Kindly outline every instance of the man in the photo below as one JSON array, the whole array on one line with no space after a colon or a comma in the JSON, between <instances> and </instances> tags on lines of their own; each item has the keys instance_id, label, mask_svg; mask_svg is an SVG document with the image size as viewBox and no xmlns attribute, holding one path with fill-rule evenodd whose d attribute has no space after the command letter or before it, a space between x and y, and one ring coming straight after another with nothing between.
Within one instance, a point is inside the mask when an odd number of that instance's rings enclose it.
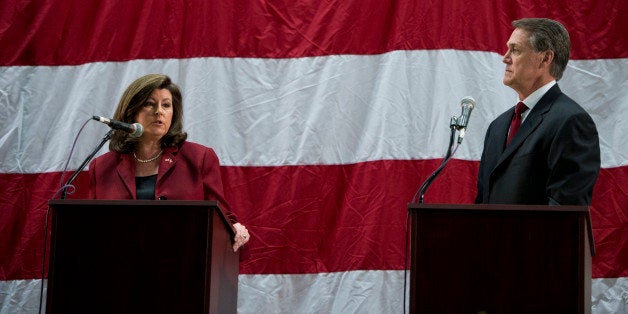
<instances>
[{"instance_id":1,"label":"man","mask_svg":"<svg viewBox=\"0 0 628 314\"><path fill-rule=\"evenodd\" d=\"M593 188L600 170L600 156L598 135L594 122L585 110L562 92L556 82L561 78L569 59L570 45L569 35L563 25L553 20L531 18L518 20L512 23L514 30L507 43L507 51L502 60L506 65L503 83L516 91L521 103L515 115L515 106L497 117L490 125L487 131L478 176L478 192L475 203L572 205L590 205Z\"/></svg>"}]
</instances>

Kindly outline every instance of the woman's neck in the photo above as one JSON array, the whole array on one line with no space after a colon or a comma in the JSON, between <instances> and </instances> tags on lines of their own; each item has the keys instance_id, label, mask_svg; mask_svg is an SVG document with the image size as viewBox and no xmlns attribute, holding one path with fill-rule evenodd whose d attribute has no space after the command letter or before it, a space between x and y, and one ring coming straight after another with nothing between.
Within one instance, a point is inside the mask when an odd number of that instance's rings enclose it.
<instances>
[{"instance_id":1,"label":"woman's neck","mask_svg":"<svg viewBox=\"0 0 628 314\"><path fill-rule=\"evenodd\" d=\"M135 152L138 158L145 159L151 158L157 154L162 150L160 145L159 142L153 142L149 143L139 143L139 144L136 148Z\"/></svg>"},{"instance_id":2,"label":"woman's neck","mask_svg":"<svg viewBox=\"0 0 628 314\"><path fill-rule=\"evenodd\" d=\"M136 167L135 171L137 176L147 176L157 174L159 168L161 157L162 149L157 141L153 143L141 143L136 147L136 151L133 153L135 161Z\"/></svg>"}]
</instances>

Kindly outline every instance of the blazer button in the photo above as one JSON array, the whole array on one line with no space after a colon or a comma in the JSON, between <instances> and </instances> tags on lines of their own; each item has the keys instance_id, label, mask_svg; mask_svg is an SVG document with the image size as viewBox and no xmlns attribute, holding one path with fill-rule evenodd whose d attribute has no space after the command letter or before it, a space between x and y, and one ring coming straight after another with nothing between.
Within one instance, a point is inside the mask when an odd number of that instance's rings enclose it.
<instances>
[{"instance_id":1,"label":"blazer button","mask_svg":"<svg viewBox=\"0 0 628 314\"><path fill-rule=\"evenodd\" d=\"M167 197L163 195L159 197L158 200L167 200Z\"/></svg>"}]
</instances>

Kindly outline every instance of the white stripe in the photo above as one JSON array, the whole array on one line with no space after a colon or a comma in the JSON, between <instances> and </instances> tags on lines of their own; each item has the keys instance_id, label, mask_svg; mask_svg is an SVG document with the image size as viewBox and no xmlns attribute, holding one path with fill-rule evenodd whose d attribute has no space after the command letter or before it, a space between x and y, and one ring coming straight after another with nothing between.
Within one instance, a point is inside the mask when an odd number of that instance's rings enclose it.
<instances>
[{"instance_id":1,"label":"white stripe","mask_svg":"<svg viewBox=\"0 0 628 314\"><path fill-rule=\"evenodd\" d=\"M294 275L239 275L238 313L393 313L403 313L403 271L353 271L347 272ZM36 313L39 306L40 286L41 280L15 280L11 281L0 281L0 314L17 313ZM618 278L601 278L592 280L592 314L618 313L628 313L628 276ZM406 307L410 300L406 297ZM45 309L45 294L43 307ZM86 281L86 287L90 282Z\"/></svg>"},{"instance_id":2,"label":"white stripe","mask_svg":"<svg viewBox=\"0 0 628 314\"><path fill-rule=\"evenodd\" d=\"M563 77L558 83L563 91L586 109L591 115L596 124L600 138L601 158L603 168L622 166L628 165L628 127L626 123L628 112L628 58L609 60L582 60L570 61Z\"/></svg>"},{"instance_id":3,"label":"white stripe","mask_svg":"<svg viewBox=\"0 0 628 314\"><path fill-rule=\"evenodd\" d=\"M326 273L295 275L239 275L238 313L404 313L403 304L403 271L350 271L348 272ZM406 298L406 313L410 299Z\"/></svg>"},{"instance_id":4,"label":"white stripe","mask_svg":"<svg viewBox=\"0 0 628 314\"><path fill-rule=\"evenodd\" d=\"M134 79L144 74L158 72L168 74L184 89L185 127L192 140L215 148L223 164L235 166L264 166L318 164L349 164L368 160L441 158L448 143L450 117L460 115L459 101L468 94L476 99L477 106L472 113L466 137L455 158L476 160L480 158L484 134L489 122L515 102L515 93L501 83L503 68L499 54L487 52L447 50L421 50L417 51L396 51L380 55L342 55L296 59L210 58L164 60L136 60L128 62L93 63L78 66L0 67L0 172L38 173L61 170L80 125L93 115L111 117L123 89ZM628 164L628 140L624 133L623 113L628 111L628 84L625 78L628 71L628 59L572 60L559 86L590 111L597 124L601 137L603 167L614 167ZM81 136L69 169L75 169L107 131L106 126L92 121Z\"/></svg>"},{"instance_id":5,"label":"white stripe","mask_svg":"<svg viewBox=\"0 0 628 314\"><path fill-rule=\"evenodd\" d=\"M43 291L43 298L40 298L41 294L41 280L11 280L9 281L0 281L0 314L31 313L40 313L40 304L42 309L41 313L45 313L46 299L46 290L45 285ZM48 280L44 280L44 284L46 284Z\"/></svg>"},{"instance_id":6,"label":"white stripe","mask_svg":"<svg viewBox=\"0 0 628 314\"><path fill-rule=\"evenodd\" d=\"M622 277L618 278L601 278L592 280L592 313L628 313L628 277Z\"/></svg>"}]
</instances>

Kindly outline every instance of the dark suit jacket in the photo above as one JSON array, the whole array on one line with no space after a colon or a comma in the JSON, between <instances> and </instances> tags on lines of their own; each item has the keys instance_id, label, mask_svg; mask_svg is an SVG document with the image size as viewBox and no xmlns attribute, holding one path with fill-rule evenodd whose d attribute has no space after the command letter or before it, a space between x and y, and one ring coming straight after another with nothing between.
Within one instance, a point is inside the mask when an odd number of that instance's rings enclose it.
<instances>
[{"instance_id":1,"label":"dark suit jacket","mask_svg":"<svg viewBox=\"0 0 628 314\"><path fill-rule=\"evenodd\" d=\"M502 114L491 123L487 131L478 176L478 192L475 203L520 204L573 205L590 205L593 188L600 170L600 155L598 135L595 125L589 114L573 100L566 96L556 84L542 97L529 113L510 144L506 147L506 139L511 119L514 113L514 107Z\"/></svg>"},{"instance_id":2,"label":"dark suit jacket","mask_svg":"<svg viewBox=\"0 0 628 314\"><path fill-rule=\"evenodd\" d=\"M182 200L218 200L224 207L225 213L233 224L238 221L236 217L229 209L224 196L223 185L220 172L218 158L213 149L191 142L184 142L178 147L169 147L164 149L158 172L155 190L155 199ZM135 168L134 157L130 154L122 154L111 151L91 161L89 166L90 184L90 190L89 197L93 199L136 199Z\"/></svg>"}]
</instances>

